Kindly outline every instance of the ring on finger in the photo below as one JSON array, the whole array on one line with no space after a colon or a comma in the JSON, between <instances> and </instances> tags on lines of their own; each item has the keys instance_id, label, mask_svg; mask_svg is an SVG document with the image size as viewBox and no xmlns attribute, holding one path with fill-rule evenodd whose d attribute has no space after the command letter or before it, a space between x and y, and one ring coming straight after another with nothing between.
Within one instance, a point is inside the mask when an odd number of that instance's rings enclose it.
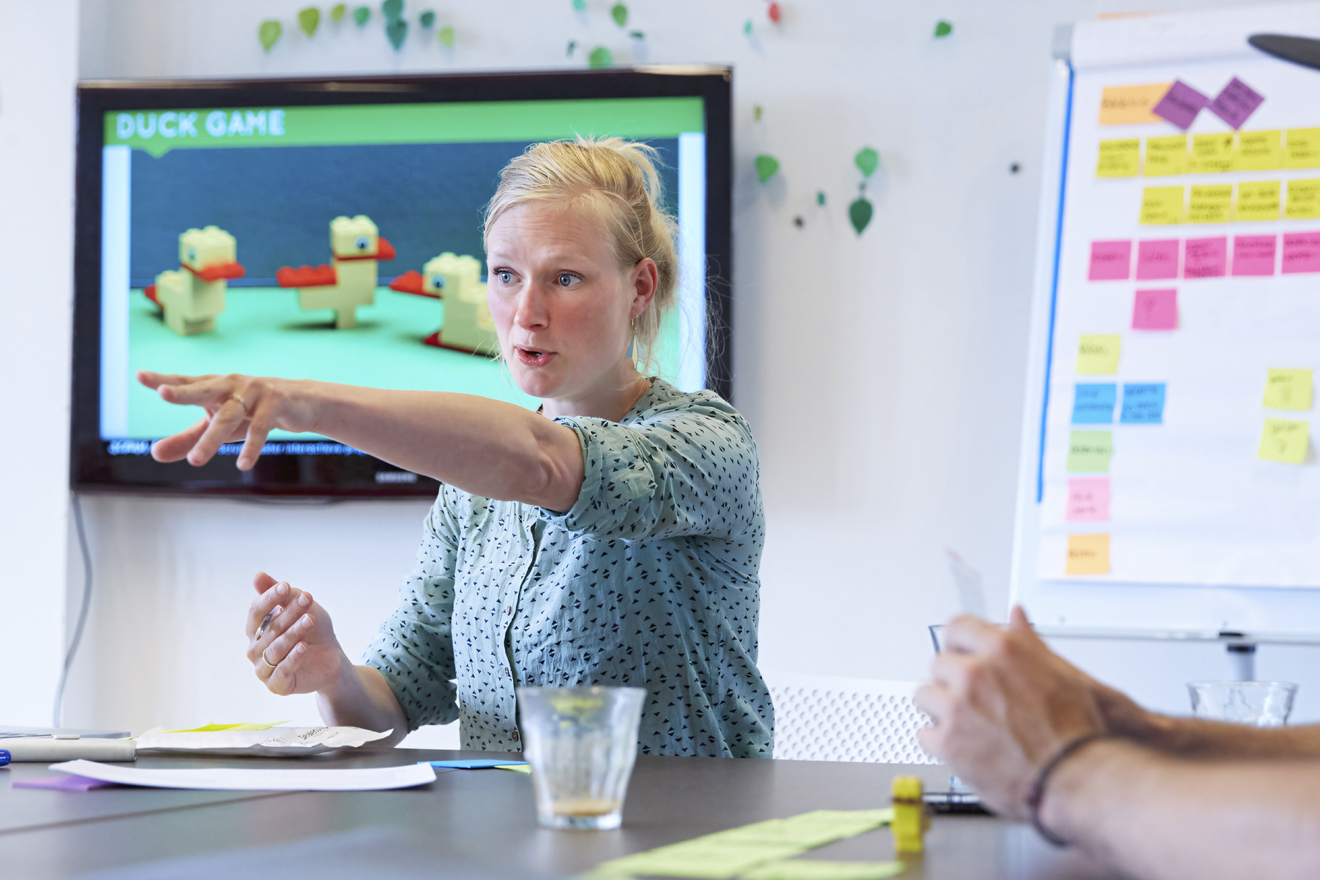
<instances>
[{"instance_id":1,"label":"ring on finger","mask_svg":"<svg viewBox=\"0 0 1320 880\"><path fill-rule=\"evenodd\" d=\"M277 668L277 664L271 664L266 657L264 649L261 654L261 658L264 664L269 668L273 670Z\"/></svg>"},{"instance_id":2,"label":"ring on finger","mask_svg":"<svg viewBox=\"0 0 1320 880\"><path fill-rule=\"evenodd\" d=\"M245 415L249 413L249 408L241 394L235 392L231 394L231 399L237 401L243 408Z\"/></svg>"}]
</instances>

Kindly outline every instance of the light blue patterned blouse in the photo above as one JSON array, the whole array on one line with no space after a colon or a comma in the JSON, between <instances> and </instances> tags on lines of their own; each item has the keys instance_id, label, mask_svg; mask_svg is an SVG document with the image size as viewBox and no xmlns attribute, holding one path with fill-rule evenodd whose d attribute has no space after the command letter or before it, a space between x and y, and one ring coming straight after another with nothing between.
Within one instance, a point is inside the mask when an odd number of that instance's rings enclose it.
<instances>
[{"instance_id":1,"label":"light blue patterned blouse","mask_svg":"<svg viewBox=\"0 0 1320 880\"><path fill-rule=\"evenodd\" d=\"M760 560L765 538L755 445L746 422L726 401L708 391L688 395L657 379L620 423L585 417L556 419L578 433L584 456L586 479L574 508L558 513L522 503L491 500L444 485L426 520L415 568L400 590L400 604L369 646L364 661L384 674L413 728L460 719L463 748L519 752L515 686L641 686L649 691L641 721L638 750L644 754L761 757L772 755L773 713L769 693L756 667Z\"/></svg>"}]
</instances>

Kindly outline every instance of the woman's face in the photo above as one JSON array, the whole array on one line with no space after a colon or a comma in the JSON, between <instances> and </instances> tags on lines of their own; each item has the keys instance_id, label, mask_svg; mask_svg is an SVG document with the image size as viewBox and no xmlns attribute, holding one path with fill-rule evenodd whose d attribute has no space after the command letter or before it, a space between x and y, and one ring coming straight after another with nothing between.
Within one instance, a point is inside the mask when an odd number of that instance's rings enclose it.
<instances>
[{"instance_id":1,"label":"woman's face","mask_svg":"<svg viewBox=\"0 0 1320 880\"><path fill-rule=\"evenodd\" d=\"M492 224L487 237L488 271L488 302L504 357L516 383L526 394L550 400L590 401L622 392L632 366L625 356L631 336L630 321L644 310L654 293L652 261L646 259L629 273L619 269L602 224L589 213L548 203L526 203L506 211Z\"/></svg>"}]
</instances>

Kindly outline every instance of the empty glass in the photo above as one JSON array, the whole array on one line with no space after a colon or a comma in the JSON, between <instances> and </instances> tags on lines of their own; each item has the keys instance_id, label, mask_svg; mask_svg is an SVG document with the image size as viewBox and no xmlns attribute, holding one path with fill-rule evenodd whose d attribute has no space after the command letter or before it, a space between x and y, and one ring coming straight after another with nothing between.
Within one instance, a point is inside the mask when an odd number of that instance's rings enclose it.
<instances>
[{"instance_id":1,"label":"empty glass","mask_svg":"<svg viewBox=\"0 0 1320 880\"><path fill-rule=\"evenodd\" d=\"M585 687L581 688L520 688L517 692L524 743L524 756L531 766L539 823L545 827L606 830L619 828L627 785L636 757L638 730L645 690L636 688Z\"/></svg>"},{"instance_id":2,"label":"empty glass","mask_svg":"<svg viewBox=\"0 0 1320 880\"><path fill-rule=\"evenodd\" d=\"M1284 682L1255 682L1219 681L1215 682L1193 682L1188 684L1194 717L1240 723L1264 727L1280 727L1286 725L1298 685Z\"/></svg>"}]
</instances>

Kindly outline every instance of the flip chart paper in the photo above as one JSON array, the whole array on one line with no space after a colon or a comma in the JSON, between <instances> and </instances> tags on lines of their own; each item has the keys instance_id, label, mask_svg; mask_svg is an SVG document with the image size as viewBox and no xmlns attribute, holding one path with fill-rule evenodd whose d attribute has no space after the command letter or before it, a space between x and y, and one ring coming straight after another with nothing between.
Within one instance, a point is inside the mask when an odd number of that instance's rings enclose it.
<instances>
[{"instance_id":1,"label":"flip chart paper","mask_svg":"<svg viewBox=\"0 0 1320 880\"><path fill-rule=\"evenodd\" d=\"M1080 383L1075 386L1074 404L1072 424L1112 424L1117 400L1117 383Z\"/></svg>"},{"instance_id":2,"label":"flip chart paper","mask_svg":"<svg viewBox=\"0 0 1320 880\"><path fill-rule=\"evenodd\" d=\"M436 779L434 770L427 764L409 764L393 767L350 769L261 769L239 768L165 769L146 769L81 760L50 764L52 771L126 785L162 788L213 790L291 791L361 791L405 788L430 783Z\"/></svg>"},{"instance_id":3,"label":"flip chart paper","mask_svg":"<svg viewBox=\"0 0 1320 880\"><path fill-rule=\"evenodd\" d=\"M1146 154L1143 172L1146 177L1180 175L1187 172L1189 164L1187 136L1149 137L1146 142Z\"/></svg>"},{"instance_id":4,"label":"flip chart paper","mask_svg":"<svg viewBox=\"0 0 1320 880\"><path fill-rule=\"evenodd\" d=\"M1185 189L1181 186L1174 187L1148 187L1144 189L1139 218L1139 223L1145 225L1168 225L1182 223Z\"/></svg>"},{"instance_id":5,"label":"flip chart paper","mask_svg":"<svg viewBox=\"0 0 1320 880\"><path fill-rule=\"evenodd\" d=\"M1187 223L1225 223L1229 221L1232 202L1233 186L1229 185L1192 185L1187 212Z\"/></svg>"},{"instance_id":6,"label":"flip chart paper","mask_svg":"<svg viewBox=\"0 0 1320 880\"><path fill-rule=\"evenodd\" d=\"M1310 128L1306 129L1288 129L1285 134L1284 167L1290 169L1306 169L1320 167L1320 128Z\"/></svg>"},{"instance_id":7,"label":"flip chart paper","mask_svg":"<svg viewBox=\"0 0 1320 880\"><path fill-rule=\"evenodd\" d=\"M1320 179L1312 180L1290 180L1287 184L1285 212L1285 218L1289 220L1310 219L1320 219Z\"/></svg>"},{"instance_id":8,"label":"flip chart paper","mask_svg":"<svg viewBox=\"0 0 1320 880\"><path fill-rule=\"evenodd\" d=\"M1074 534L1068 536L1067 562L1065 571L1067 575L1093 575L1110 573L1109 534Z\"/></svg>"},{"instance_id":9,"label":"flip chart paper","mask_svg":"<svg viewBox=\"0 0 1320 880\"><path fill-rule=\"evenodd\" d=\"M1308 422L1266 418L1258 453L1258 459L1293 464L1303 464L1305 459L1308 443L1309 426Z\"/></svg>"},{"instance_id":10,"label":"flip chart paper","mask_svg":"<svg viewBox=\"0 0 1320 880\"><path fill-rule=\"evenodd\" d=\"M1088 280L1127 280L1131 274L1131 263L1132 243L1129 239L1120 241L1096 241L1092 242Z\"/></svg>"},{"instance_id":11,"label":"flip chart paper","mask_svg":"<svg viewBox=\"0 0 1320 880\"><path fill-rule=\"evenodd\" d=\"M1120 423L1125 424L1162 424L1165 399L1165 383L1126 383L1124 387Z\"/></svg>"},{"instance_id":12,"label":"flip chart paper","mask_svg":"<svg viewBox=\"0 0 1320 880\"><path fill-rule=\"evenodd\" d=\"M1264 401L1264 406L1277 409L1304 411L1310 409L1312 402L1312 369L1294 369L1272 368L1268 370Z\"/></svg>"},{"instance_id":13,"label":"flip chart paper","mask_svg":"<svg viewBox=\"0 0 1320 880\"><path fill-rule=\"evenodd\" d=\"M1169 90L1169 82L1144 85L1112 87L1102 88L1098 125L1114 125L1159 122L1160 118L1151 112L1153 108Z\"/></svg>"},{"instance_id":14,"label":"flip chart paper","mask_svg":"<svg viewBox=\"0 0 1320 880\"><path fill-rule=\"evenodd\" d=\"M1160 280L1178 278L1180 239L1159 239L1157 240L1141 240L1138 245L1138 251L1136 275L1137 280Z\"/></svg>"},{"instance_id":15,"label":"flip chart paper","mask_svg":"<svg viewBox=\"0 0 1320 880\"><path fill-rule=\"evenodd\" d=\"M1232 219L1239 221L1274 221L1280 218L1281 194L1281 183L1277 181L1240 181L1238 185L1237 198Z\"/></svg>"},{"instance_id":16,"label":"flip chart paper","mask_svg":"<svg viewBox=\"0 0 1320 880\"><path fill-rule=\"evenodd\" d=\"M1239 129L1263 102L1265 98L1235 76L1230 81L1209 105L1209 109L1235 129Z\"/></svg>"},{"instance_id":17,"label":"flip chart paper","mask_svg":"<svg viewBox=\"0 0 1320 880\"><path fill-rule=\"evenodd\" d=\"M1100 142L1096 176L1102 178L1120 178L1136 176L1139 172L1140 160L1140 138L1132 138L1117 140L1105 140Z\"/></svg>"},{"instance_id":18,"label":"flip chart paper","mask_svg":"<svg viewBox=\"0 0 1320 880\"><path fill-rule=\"evenodd\" d=\"M1282 130L1242 131L1238 136L1238 148L1237 171L1262 171L1275 170L1283 168Z\"/></svg>"},{"instance_id":19,"label":"flip chart paper","mask_svg":"<svg viewBox=\"0 0 1320 880\"><path fill-rule=\"evenodd\" d=\"M1082 335L1080 338L1076 370L1080 374L1116 374L1120 353L1121 335Z\"/></svg>"},{"instance_id":20,"label":"flip chart paper","mask_svg":"<svg viewBox=\"0 0 1320 880\"><path fill-rule=\"evenodd\" d=\"M1202 93L1180 81L1175 81L1163 98L1152 108L1152 112L1184 130L1190 127L1199 111L1209 103L1209 99Z\"/></svg>"},{"instance_id":21,"label":"flip chart paper","mask_svg":"<svg viewBox=\"0 0 1320 880\"><path fill-rule=\"evenodd\" d=\"M1213 238L1189 239L1185 242L1184 263L1184 277L1189 279L1196 278L1222 277L1226 275L1227 265L1227 237L1215 237Z\"/></svg>"},{"instance_id":22,"label":"flip chart paper","mask_svg":"<svg viewBox=\"0 0 1320 880\"><path fill-rule=\"evenodd\" d=\"M1192 173L1221 173L1235 170L1237 159L1234 133L1194 134L1191 139L1192 144L1188 170Z\"/></svg>"},{"instance_id":23,"label":"flip chart paper","mask_svg":"<svg viewBox=\"0 0 1320 880\"><path fill-rule=\"evenodd\" d=\"M377 732L352 727L288 728L262 724L239 724L235 725L213 725L186 731L148 731L136 737L136 749L139 753L152 750L183 752L191 754L213 754L243 756L303 757L343 748L357 748L367 743L386 738L393 731Z\"/></svg>"},{"instance_id":24,"label":"flip chart paper","mask_svg":"<svg viewBox=\"0 0 1320 880\"><path fill-rule=\"evenodd\" d=\"M1132 325L1134 330L1172 330L1177 328L1177 289L1139 289L1135 292Z\"/></svg>"},{"instance_id":25,"label":"flip chart paper","mask_svg":"<svg viewBox=\"0 0 1320 880\"><path fill-rule=\"evenodd\" d=\"M1110 517L1110 504L1111 496L1110 479L1106 477L1068 478L1068 494L1064 520L1074 522L1089 522L1108 521Z\"/></svg>"},{"instance_id":26,"label":"flip chart paper","mask_svg":"<svg viewBox=\"0 0 1320 880\"><path fill-rule=\"evenodd\" d=\"M1281 269L1282 274L1315 273L1320 272L1320 231L1309 233L1284 233L1283 238L1283 251Z\"/></svg>"},{"instance_id":27,"label":"flip chart paper","mask_svg":"<svg viewBox=\"0 0 1320 880\"><path fill-rule=\"evenodd\" d=\"M1107 473L1112 455L1112 432L1107 430L1100 431L1092 430L1073 430L1070 436L1067 471L1071 473Z\"/></svg>"},{"instance_id":28,"label":"flip chart paper","mask_svg":"<svg viewBox=\"0 0 1320 880\"><path fill-rule=\"evenodd\" d=\"M1232 276L1272 276L1275 272L1277 238L1274 234L1264 236L1235 236L1233 242L1233 253Z\"/></svg>"},{"instance_id":29,"label":"flip chart paper","mask_svg":"<svg viewBox=\"0 0 1320 880\"><path fill-rule=\"evenodd\" d=\"M765 864L741 875L739 880L885 880L901 875L906 869L906 865L901 861L881 862L853 862L796 859Z\"/></svg>"}]
</instances>

